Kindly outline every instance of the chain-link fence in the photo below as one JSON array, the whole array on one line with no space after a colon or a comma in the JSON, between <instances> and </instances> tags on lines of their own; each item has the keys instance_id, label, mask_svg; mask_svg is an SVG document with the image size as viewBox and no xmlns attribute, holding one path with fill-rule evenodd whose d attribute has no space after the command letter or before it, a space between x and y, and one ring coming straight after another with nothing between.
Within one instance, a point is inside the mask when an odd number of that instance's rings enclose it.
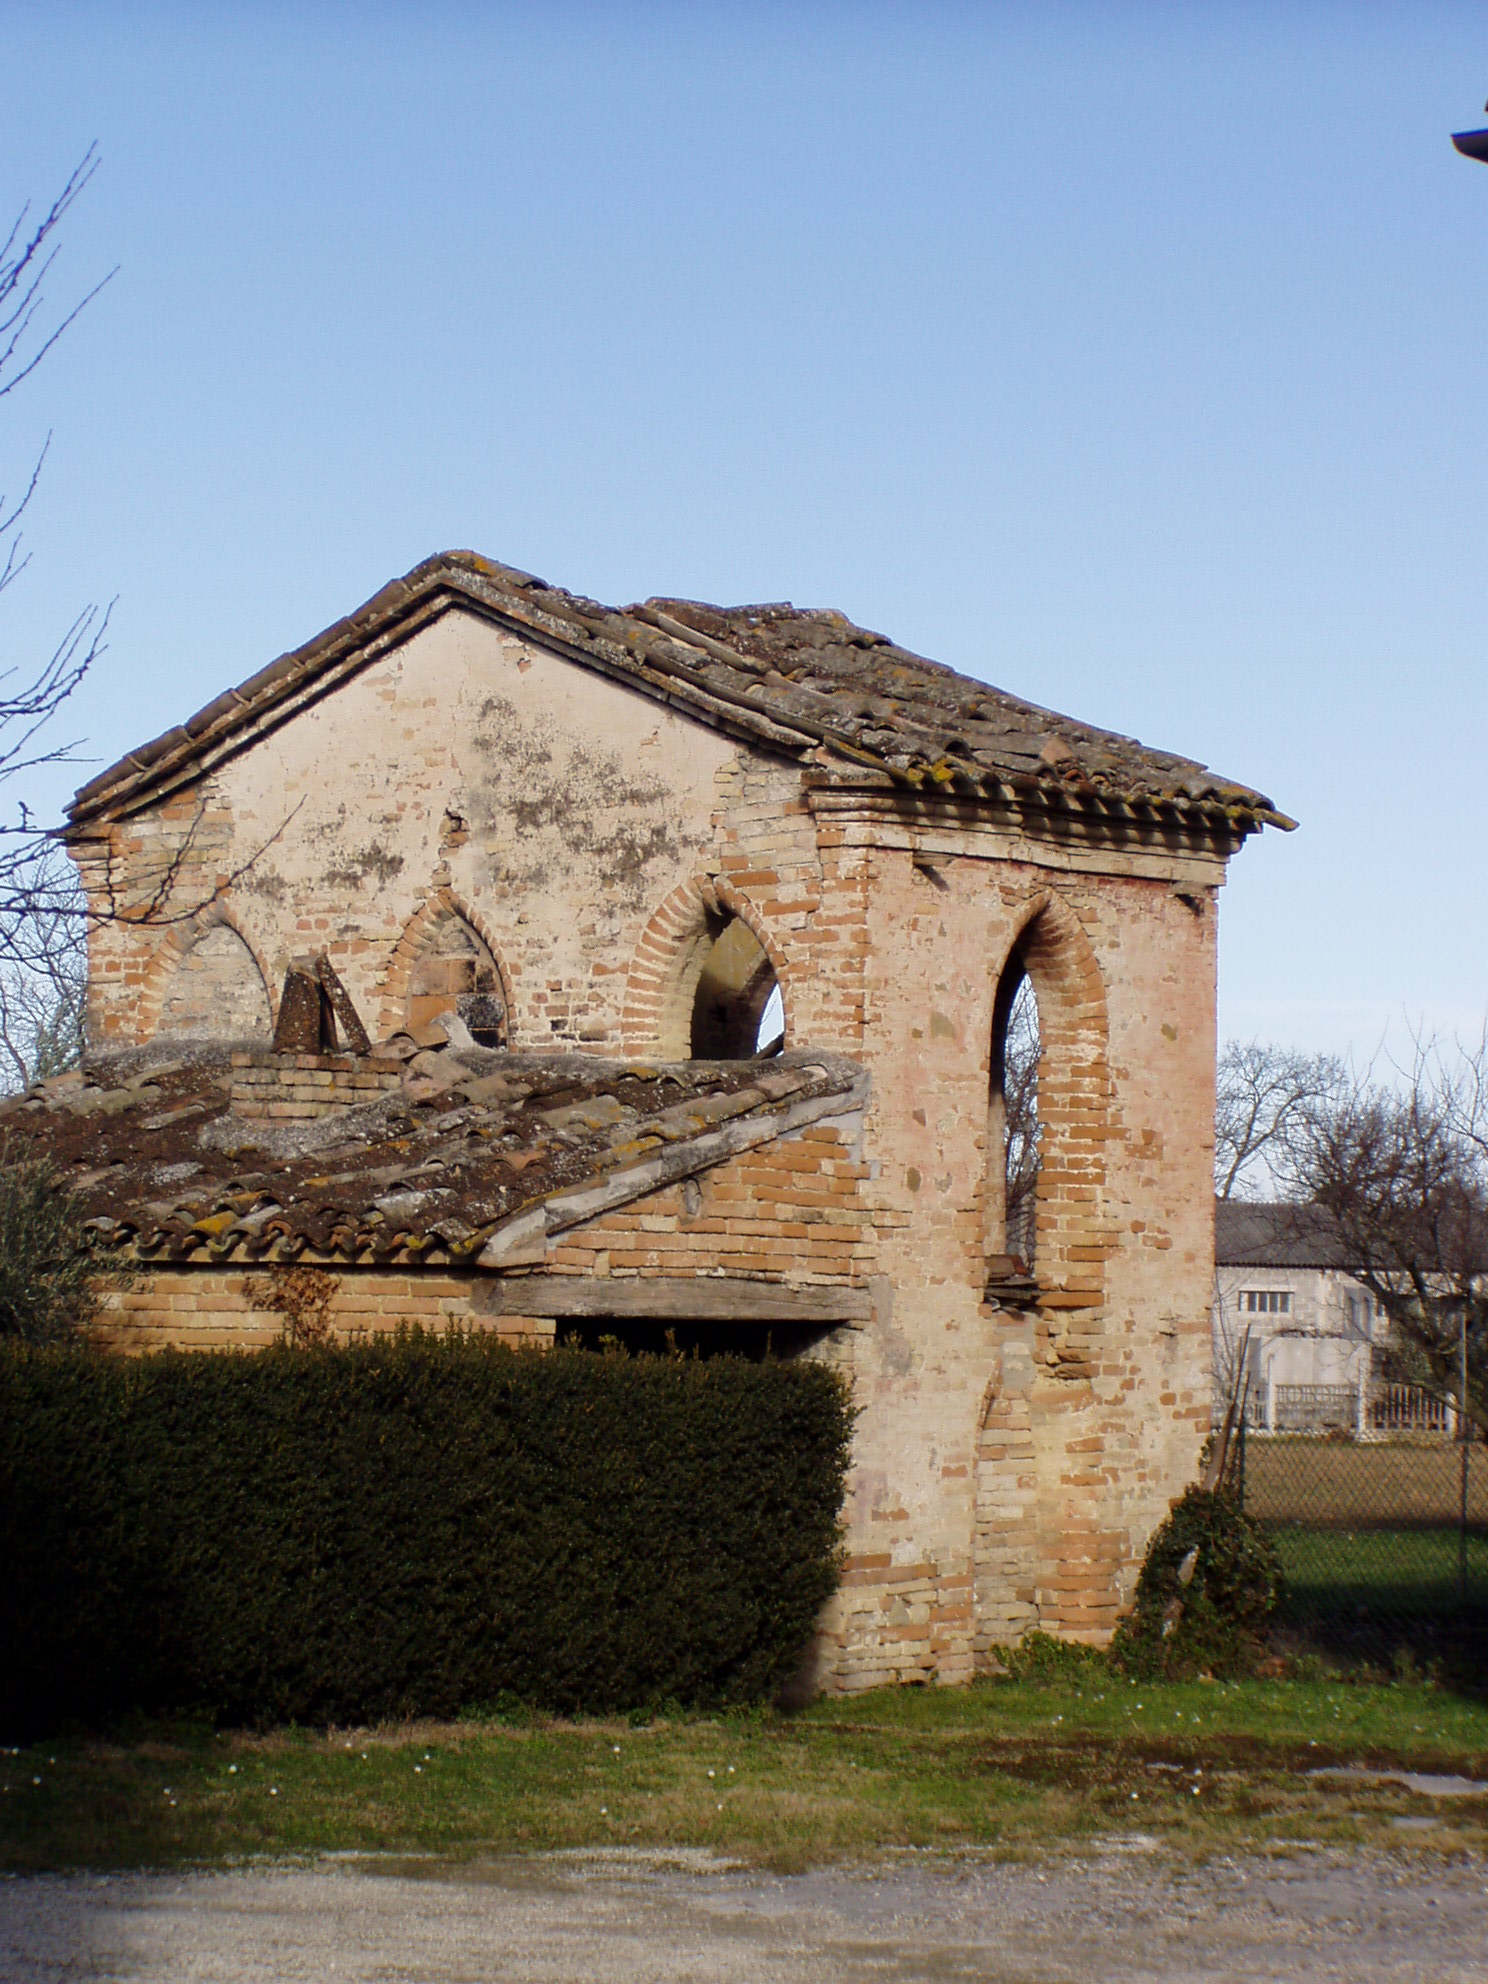
<instances>
[{"instance_id":1,"label":"chain-link fence","mask_svg":"<svg viewBox=\"0 0 1488 1984\"><path fill-rule=\"evenodd\" d=\"M1263 1433L1243 1424L1231 1453L1229 1484L1247 1513L1266 1524L1276 1544L1287 1582L1279 1622L1286 1633L1321 1650L1385 1662L1408 1650L1416 1659L1476 1657L1488 1668L1488 1446L1439 1434L1329 1431Z\"/></svg>"}]
</instances>

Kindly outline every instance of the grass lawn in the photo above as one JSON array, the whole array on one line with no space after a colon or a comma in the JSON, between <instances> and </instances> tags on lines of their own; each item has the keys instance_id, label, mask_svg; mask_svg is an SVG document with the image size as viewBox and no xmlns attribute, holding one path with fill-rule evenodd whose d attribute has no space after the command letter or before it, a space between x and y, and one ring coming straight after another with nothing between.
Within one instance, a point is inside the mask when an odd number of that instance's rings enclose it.
<instances>
[{"instance_id":1,"label":"grass lawn","mask_svg":"<svg viewBox=\"0 0 1488 1984\"><path fill-rule=\"evenodd\" d=\"M1354 1441L1285 1435L1251 1439L1247 1445L1244 1496L1245 1512L1265 1521L1315 1523L1327 1526L1368 1525L1454 1525L1460 1510L1462 1453L1460 1447L1441 1440ZM1472 1524L1488 1525L1488 1448L1475 1444L1469 1451L1468 1516Z\"/></svg>"},{"instance_id":2,"label":"grass lawn","mask_svg":"<svg viewBox=\"0 0 1488 1984\"><path fill-rule=\"evenodd\" d=\"M1454 1527L1323 1528L1279 1523L1271 1531L1286 1574L1288 1612L1307 1616L1335 1608L1364 1605L1383 1614L1450 1613L1459 1606L1459 1534ZM1473 1531L1467 1537L1468 1603L1488 1611L1488 1533Z\"/></svg>"},{"instance_id":3,"label":"grass lawn","mask_svg":"<svg viewBox=\"0 0 1488 1984\"><path fill-rule=\"evenodd\" d=\"M1009 1679L949 1690L886 1690L785 1715L628 1723L484 1722L260 1735L175 1726L133 1732L129 1741L67 1739L0 1756L0 1864L9 1869L161 1865L333 1852L459 1855L580 1847L699 1846L782 1867L895 1847L991 1846L1014 1853L1140 1830L1197 1853L1277 1840L1419 1839L1439 1846L1488 1848L1488 1797L1438 1801L1394 1785L1309 1779L1318 1766L1364 1763L1488 1778L1488 1704L1431 1687L1294 1681L1132 1686L1096 1664L1056 1683ZM1440 1827L1403 1836L1391 1821L1430 1816Z\"/></svg>"},{"instance_id":4,"label":"grass lawn","mask_svg":"<svg viewBox=\"0 0 1488 1984\"><path fill-rule=\"evenodd\" d=\"M1388 1668L1396 1653L1407 1650L1421 1666L1433 1661L1472 1668L1488 1628L1488 1449L1476 1445L1468 1451L1468 1579L1465 1605L1459 1585L1459 1534L1463 1449L1442 1440L1362 1441L1280 1436L1249 1441L1245 1467L1244 1508L1266 1524L1276 1544L1287 1582L1277 1623L1302 1642L1342 1658L1368 1658Z\"/></svg>"}]
</instances>

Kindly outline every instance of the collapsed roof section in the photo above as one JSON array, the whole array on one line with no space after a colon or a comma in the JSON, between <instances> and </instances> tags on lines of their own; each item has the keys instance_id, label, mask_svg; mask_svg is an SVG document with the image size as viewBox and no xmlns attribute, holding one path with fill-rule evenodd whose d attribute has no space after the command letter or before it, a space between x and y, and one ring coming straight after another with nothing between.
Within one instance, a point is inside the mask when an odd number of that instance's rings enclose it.
<instances>
[{"instance_id":1,"label":"collapsed roof section","mask_svg":"<svg viewBox=\"0 0 1488 1984\"><path fill-rule=\"evenodd\" d=\"M189 782L450 609L466 609L713 725L770 749L823 763L837 776L965 801L1183 825L1240 838L1266 824L1292 827L1263 794L1214 775L1203 765L1073 721L911 653L837 613L778 604L725 609L682 600L656 599L623 610L610 608L469 552L455 551L429 559L309 643L214 700L187 722L129 754L80 789L69 812L72 827L132 809Z\"/></svg>"},{"instance_id":2,"label":"collapsed roof section","mask_svg":"<svg viewBox=\"0 0 1488 1984\"><path fill-rule=\"evenodd\" d=\"M379 1265L448 1265L496 1269L523 1264L535 1244L815 1122L862 1108L867 1080L853 1063L832 1055L797 1053L762 1062L694 1062L662 1066L607 1061L585 1054L516 1055L471 1045L418 1050L405 1035L366 1056L283 1055L216 1042L162 1043L97 1058L0 1106L0 1130L31 1157L49 1160L102 1241L131 1257L162 1261L287 1263L305 1257ZM314 1098L301 1112L293 1096Z\"/></svg>"}]
</instances>

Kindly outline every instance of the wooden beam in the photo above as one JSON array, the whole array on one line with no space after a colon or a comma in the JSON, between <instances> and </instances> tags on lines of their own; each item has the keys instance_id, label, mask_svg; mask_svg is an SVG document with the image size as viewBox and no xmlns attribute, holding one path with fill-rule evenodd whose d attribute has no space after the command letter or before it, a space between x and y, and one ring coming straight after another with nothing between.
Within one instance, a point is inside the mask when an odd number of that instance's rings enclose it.
<instances>
[{"instance_id":1,"label":"wooden beam","mask_svg":"<svg viewBox=\"0 0 1488 1984\"><path fill-rule=\"evenodd\" d=\"M540 1317L741 1323L862 1324L871 1316L871 1301L866 1290L837 1286L788 1287L739 1277L683 1277L607 1278L535 1275L502 1277L480 1290L480 1307L486 1314Z\"/></svg>"}]
</instances>

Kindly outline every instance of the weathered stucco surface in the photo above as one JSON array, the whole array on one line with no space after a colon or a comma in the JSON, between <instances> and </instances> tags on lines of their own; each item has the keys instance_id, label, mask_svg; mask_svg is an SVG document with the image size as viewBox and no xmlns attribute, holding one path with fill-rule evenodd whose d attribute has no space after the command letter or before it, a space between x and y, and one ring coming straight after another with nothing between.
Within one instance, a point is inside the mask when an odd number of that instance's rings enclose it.
<instances>
[{"instance_id":1,"label":"weathered stucco surface","mask_svg":"<svg viewBox=\"0 0 1488 1984\"><path fill-rule=\"evenodd\" d=\"M75 834L74 853L98 903L144 904L174 861L176 901L211 906L167 928L104 924L93 944L90 1025L100 1042L140 1042L198 1008L185 991L209 947L236 961L234 1018L258 984L266 1013L292 956L325 950L377 1040L407 1024L419 966L454 913L466 919L494 963L513 1050L558 1046L670 1060L684 1056L702 955L731 915L742 918L768 957L784 998L788 1043L850 1055L870 1076L869 1102L849 1144L821 1134L721 1166L691 1199L676 1190L570 1233L539 1264L550 1274L703 1274L774 1263L799 1248L808 1278L849 1281L865 1293L864 1321L835 1330L827 1350L851 1375L862 1409L848 1512L849 1571L816 1650L820 1679L844 1688L895 1678L957 1681L1030 1626L1101 1640L1128 1598L1148 1535L1189 1478L1208 1423L1216 901L1227 848L1197 834L1062 826L844 781L816 760L743 742L464 611L448 612L193 784ZM988 1104L996 992L1015 952L1034 983L1043 1031L1036 1302L988 1301ZM262 1335L238 1274L187 1264L125 1296L118 1324L132 1340ZM470 1277L447 1288L412 1271L389 1283L387 1313L481 1314ZM357 1274L339 1299L374 1313L375 1284ZM249 978L223 927L238 932L256 970ZM803 1222L807 1200L831 1217Z\"/></svg>"},{"instance_id":2,"label":"weathered stucco surface","mask_svg":"<svg viewBox=\"0 0 1488 1984\"><path fill-rule=\"evenodd\" d=\"M114 886L125 905L141 900L186 847L173 900L189 908L211 895L211 885L257 854L208 919L225 913L274 989L293 955L324 949L375 1032L404 1023L412 967L424 949L426 926L445 903L463 913L490 945L510 986L513 1045L616 1043L628 959L654 905L695 871L711 837L720 775L735 753L724 740L467 615L448 614L166 806L115 831ZM199 932L191 925L137 932L114 923L98 935L90 1025L98 1040L140 1040L154 1034ZM617 961L609 973L591 968L606 956Z\"/></svg>"}]
</instances>

